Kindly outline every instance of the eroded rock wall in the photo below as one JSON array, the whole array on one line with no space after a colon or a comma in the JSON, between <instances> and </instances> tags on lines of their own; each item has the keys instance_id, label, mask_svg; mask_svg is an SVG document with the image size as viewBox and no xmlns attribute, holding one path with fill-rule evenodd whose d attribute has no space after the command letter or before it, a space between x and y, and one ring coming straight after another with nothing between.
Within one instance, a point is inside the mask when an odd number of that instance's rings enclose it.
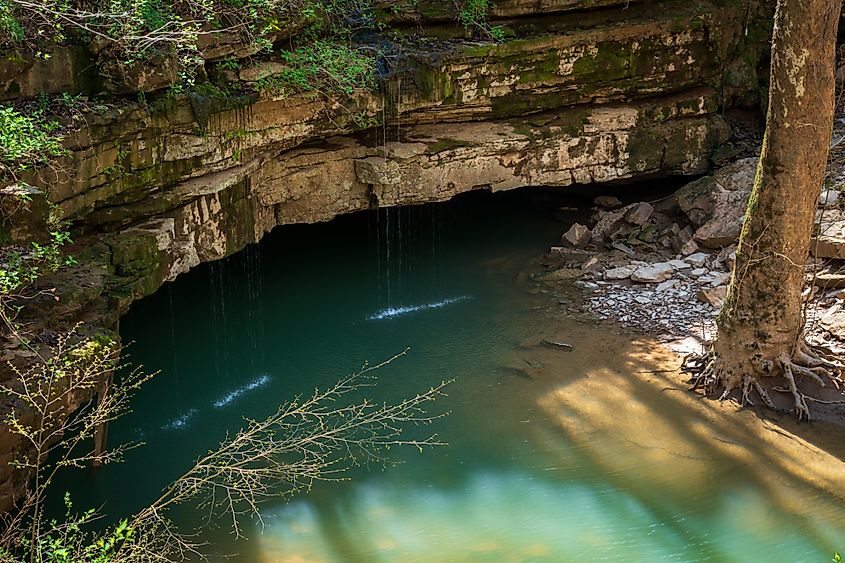
<instances>
[{"instance_id":1,"label":"eroded rock wall","mask_svg":"<svg viewBox=\"0 0 845 563\"><path fill-rule=\"evenodd\" d=\"M418 2L383 12L383 18L405 39L379 89L329 97L310 94L275 96L256 87L249 95L229 96L201 88L177 96L125 97L105 108L85 113L80 128L67 136L68 157L24 178L45 191L73 223L79 265L45 281L57 288L60 304L51 308L49 323L72 324L81 319L114 331L125 307L196 265L234 253L279 225L330 220L337 215L378 207L444 201L462 192L624 181L672 175L698 175L709 171L712 155L730 135L722 114L736 103L753 103L761 95L758 68L765 51L765 18L758 2L722 0L695 3L672 0L507 0L498 2L493 14L516 36L500 44L467 40L455 31L453 2ZM12 71L0 64L0 82L5 98L45 91L92 91L115 79L104 70L108 65L76 50L63 70L40 82L44 65L18 61ZM251 86L279 71L280 62L269 58L228 70L217 77ZM141 82L161 89L174 79L165 64L156 75L139 71L112 91L133 91ZM219 58L252 54L231 38L221 37L203 48L210 66ZM0 511L8 508L19 480L0 468ZM0 442L0 460L9 459L18 443L7 440ZM96 76L72 72L86 61L100 70Z\"/></svg>"}]
</instances>

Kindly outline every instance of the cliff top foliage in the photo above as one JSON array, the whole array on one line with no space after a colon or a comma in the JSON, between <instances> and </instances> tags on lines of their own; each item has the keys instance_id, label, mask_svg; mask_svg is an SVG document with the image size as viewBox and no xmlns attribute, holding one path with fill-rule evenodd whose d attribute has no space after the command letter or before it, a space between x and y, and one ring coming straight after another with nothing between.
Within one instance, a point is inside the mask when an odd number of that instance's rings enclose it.
<instances>
[{"instance_id":1,"label":"cliff top foliage","mask_svg":"<svg viewBox=\"0 0 845 563\"><path fill-rule=\"evenodd\" d=\"M348 33L366 23L365 6L357 0L0 0L0 46L7 49L24 47L37 48L46 44L78 43L87 44L96 54L106 49L113 56L129 64L163 53L178 53L184 66L195 62L203 41L209 44L226 34L236 36L255 51L271 48L275 36L291 30L300 30L299 36L305 39L329 32L333 34Z\"/></svg>"},{"instance_id":2,"label":"cliff top foliage","mask_svg":"<svg viewBox=\"0 0 845 563\"><path fill-rule=\"evenodd\" d=\"M284 39L297 44L308 43L320 37L348 38L360 31L371 31L379 28L371 0L0 0L0 51L29 47L39 56L50 56L41 47L71 42L86 44L97 54L104 51L128 64L165 52L178 54L183 67L200 64L202 45L212 45L222 37L236 37L253 52L272 50L274 40ZM454 3L458 9L457 20L467 31L500 39L500 29L486 25L486 19L492 7L489 0L459 0Z\"/></svg>"}]
</instances>

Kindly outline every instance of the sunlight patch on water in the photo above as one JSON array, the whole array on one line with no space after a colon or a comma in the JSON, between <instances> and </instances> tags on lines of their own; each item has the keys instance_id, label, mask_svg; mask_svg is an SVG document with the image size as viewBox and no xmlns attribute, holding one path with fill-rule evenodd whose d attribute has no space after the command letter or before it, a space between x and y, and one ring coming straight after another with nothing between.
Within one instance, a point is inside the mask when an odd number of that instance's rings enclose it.
<instances>
[{"instance_id":1,"label":"sunlight patch on water","mask_svg":"<svg viewBox=\"0 0 845 563\"><path fill-rule=\"evenodd\" d=\"M270 381L270 377L267 375L262 375L262 376L232 391L213 403L213 406L217 408L222 408L232 403L243 395L264 385Z\"/></svg>"},{"instance_id":2,"label":"sunlight patch on water","mask_svg":"<svg viewBox=\"0 0 845 563\"><path fill-rule=\"evenodd\" d=\"M437 309L452 304L469 299L469 296L459 296L461 297L449 298L436 302L410 306L392 307L386 308L368 317L368 320L382 320L391 318L422 310Z\"/></svg>"},{"instance_id":3,"label":"sunlight patch on water","mask_svg":"<svg viewBox=\"0 0 845 563\"><path fill-rule=\"evenodd\" d=\"M618 491L604 490L578 483L563 485L518 472L476 474L466 483L456 488L393 488L371 484L357 487L353 495L326 511L303 499L265 515L267 526L259 540L260 561L287 561L291 560L344 561L352 555L355 560L404 561L470 560L477 561L574 561L587 559L598 554L630 555L671 559L685 550L684 542L672 539L670 531L651 531L651 538L636 545L647 534L656 517L636 500ZM335 548L339 545L354 545L354 554Z\"/></svg>"},{"instance_id":4,"label":"sunlight patch on water","mask_svg":"<svg viewBox=\"0 0 845 563\"><path fill-rule=\"evenodd\" d=\"M809 555L833 537L825 537L822 522L812 522L811 532L820 533L818 545L785 526L786 522L772 514L772 504L759 490L737 497L734 490L714 495L713 511L678 510L668 516L636 496L606 483L562 482L543 479L521 472L487 472L473 474L468 480L453 487L415 487L370 481L330 503L314 503L305 498L263 514L267 527L256 537L258 561L351 561L581 561L603 559L634 561L670 561L777 560L812 560Z\"/></svg>"}]
</instances>

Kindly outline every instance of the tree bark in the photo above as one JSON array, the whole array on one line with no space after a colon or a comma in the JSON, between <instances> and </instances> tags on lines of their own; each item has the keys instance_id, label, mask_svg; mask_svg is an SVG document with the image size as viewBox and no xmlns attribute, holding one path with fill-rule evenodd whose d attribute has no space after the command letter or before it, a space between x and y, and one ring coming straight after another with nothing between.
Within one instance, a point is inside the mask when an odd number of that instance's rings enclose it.
<instances>
[{"instance_id":1,"label":"tree bark","mask_svg":"<svg viewBox=\"0 0 845 563\"><path fill-rule=\"evenodd\" d=\"M826 168L834 116L835 47L841 0L778 0L772 43L771 74L765 137L737 253L737 258L727 298L717 321L718 333L714 349L714 362L709 366L708 385L724 387L726 394L742 385L744 401L753 386L768 404L772 403L759 384L760 376L783 376L792 381L792 361L804 358L802 296L805 268L818 199Z\"/></svg>"}]
</instances>

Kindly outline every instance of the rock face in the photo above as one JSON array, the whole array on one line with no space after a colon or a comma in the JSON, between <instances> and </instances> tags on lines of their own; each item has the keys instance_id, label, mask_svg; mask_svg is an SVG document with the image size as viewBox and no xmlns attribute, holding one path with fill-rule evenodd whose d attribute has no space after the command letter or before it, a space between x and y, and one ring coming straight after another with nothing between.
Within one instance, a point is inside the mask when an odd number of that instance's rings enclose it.
<instances>
[{"instance_id":1,"label":"rock face","mask_svg":"<svg viewBox=\"0 0 845 563\"><path fill-rule=\"evenodd\" d=\"M339 215L379 207L443 201L470 190L509 190L527 186L554 187L708 173L712 155L729 134L719 105L752 100L758 90L756 64L767 42L764 32L751 43L747 30L770 20L768 2L728 0L695 3L672 0L502 0L493 13L515 36L499 45L456 37L454 2L424 2L380 15L397 33L421 44L393 62L378 91L359 91L327 99L311 93L278 96L255 85L285 68L273 59L246 64L230 78L252 88L252 94L235 96L196 91L138 101L137 91L159 91L177 79L168 61L111 72L111 63L77 50L67 51L60 64L26 60L0 62L0 100L46 92L92 93L101 90L131 93L114 105L85 113L82 127L67 136L68 155L54 166L33 172L22 179L46 192L72 222L80 265L51 281L68 293L61 314L69 323L82 314L113 330L126 306L198 264L231 255L279 225L325 221ZM208 67L227 57L242 58L256 54L223 33L206 39L202 50ZM649 220L650 205L615 210L621 220L638 225ZM14 487L4 466L0 471L0 511L8 508ZM1 442L0 459L7 459L17 445ZM81 292L79 279L98 280ZM425 41L414 39L421 28L430 32ZM665 272L655 272L653 281L666 280Z\"/></svg>"},{"instance_id":2,"label":"rock face","mask_svg":"<svg viewBox=\"0 0 845 563\"><path fill-rule=\"evenodd\" d=\"M742 227L742 219L746 209L756 173L757 158L747 158L735 162L720 169L714 174L692 182L679 190L676 195L679 206L697 228L693 236L695 241L707 248L721 248L737 241Z\"/></svg>"}]
</instances>

